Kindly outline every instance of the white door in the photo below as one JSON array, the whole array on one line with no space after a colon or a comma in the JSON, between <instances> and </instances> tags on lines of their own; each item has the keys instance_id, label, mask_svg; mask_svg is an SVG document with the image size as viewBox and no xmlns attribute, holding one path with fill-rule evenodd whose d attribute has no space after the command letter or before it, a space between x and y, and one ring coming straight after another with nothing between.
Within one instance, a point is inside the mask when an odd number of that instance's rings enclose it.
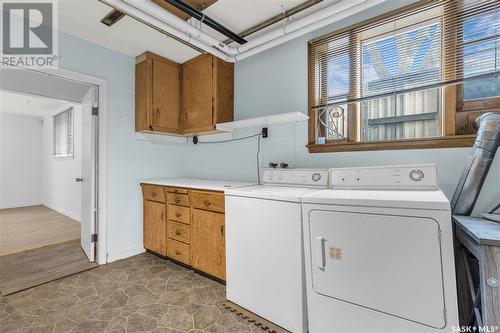
<instances>
[{"instance_id":1,"label":"white door","mask_svg":"<svg viewBox=\"0 0 500 333\"><path fill-rule=\"evenodd\" d=\"M445 327L442 266L438 224L435 220L428 218L315 210L310 213L310 241L312 257L312 282L314 291L319 294L368 309L437 328Z\"/></svg>"},{"instance_id":2,"label":"white door","mask_svg":"<svg viewBox=\"0 0 500 333\"><path fill-rule=\"evenodd\" d=\"M81 183L82 187L81 232L81 246L90 261L95 261L95 244L91 236L96 233L96 165L96 161L95 157L97 153L96 149L97 117L92 115L92 107L97 107L97 89L93 87L89 89L82 101L82 168Z\"/></svg>"}]
</instances>

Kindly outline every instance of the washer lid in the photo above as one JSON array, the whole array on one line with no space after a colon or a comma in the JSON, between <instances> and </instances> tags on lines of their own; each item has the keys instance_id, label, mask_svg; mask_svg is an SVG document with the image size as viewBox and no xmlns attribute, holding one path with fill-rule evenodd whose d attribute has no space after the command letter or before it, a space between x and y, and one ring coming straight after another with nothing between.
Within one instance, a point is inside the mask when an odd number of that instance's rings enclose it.
<instances>
[{"instance_id":1,"label":"washer lid","mask_svg":"<svg viewBox=\"0 0 500 333\"><path fill-rule=\"evenodd\" d=\"M351 190L330 189L317 191L304 195L302 199L302 203L321 204L358 206L377 207L405 208L414 209L450 210L450 203L446 196L439 190Z\"/></svg>"},{"instance_id":2,"label":"washer lid","mask_svg":"<svg viewBox=\"0 0 500 333\"><path fill-rule=\"evenodd\" d=\"M253 186L238 188L232 188L225 191L225 196L235 196L256 198L260 199L275 200L295 202L300 203L302 196L308 193L312 193L318 191L317 189L313 189L301 187L284 186L266 185L259 185L257 186Z\"/></svg>"}]
</instances>

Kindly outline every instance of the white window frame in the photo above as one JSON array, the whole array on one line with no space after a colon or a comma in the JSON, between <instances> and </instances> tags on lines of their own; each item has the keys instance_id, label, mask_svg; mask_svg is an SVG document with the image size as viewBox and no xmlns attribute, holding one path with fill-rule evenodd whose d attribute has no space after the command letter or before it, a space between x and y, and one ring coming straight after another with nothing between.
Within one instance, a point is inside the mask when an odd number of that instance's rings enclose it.
<instances>
[{"instance_id":1,"label":"white window frame","mask_svg":"<svg viewBox=\"0 0 500 333\"><path fill-rule=\"evenodd\" d=\"M53 116L53 150L53 156L57 159L74 159L74 114L73 107L71 107ZM60 140L56 139L57 133L57 128L58 124L56 120L58 117L62 117L66 115L71 119L67 122L68 126L67 133L67 139L70 144L66 146L71 148L71 153L67 150L63 153L60 146L59 149L55 149L57 145L60 145Z\"/></svg>"}]
</instances>

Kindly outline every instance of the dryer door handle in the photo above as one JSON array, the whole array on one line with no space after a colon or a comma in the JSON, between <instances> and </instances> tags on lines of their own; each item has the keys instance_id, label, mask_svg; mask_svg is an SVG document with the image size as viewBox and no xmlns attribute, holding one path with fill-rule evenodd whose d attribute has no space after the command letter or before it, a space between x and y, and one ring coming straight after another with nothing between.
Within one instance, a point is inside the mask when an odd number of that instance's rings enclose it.
<instances>
[{"instance_id":1,"label":"dryer door handle","mask_svg":"<svg viewBox=\"0 0 500 333\"><path fill-rule=\"evenodd\" d=\"M325 260L325 256L324 245L326 240L322 237L321 236L317 236L316 238L317 254L317 265L319 269L324 271L326 263Z\"/></svg>"}]
</instances>

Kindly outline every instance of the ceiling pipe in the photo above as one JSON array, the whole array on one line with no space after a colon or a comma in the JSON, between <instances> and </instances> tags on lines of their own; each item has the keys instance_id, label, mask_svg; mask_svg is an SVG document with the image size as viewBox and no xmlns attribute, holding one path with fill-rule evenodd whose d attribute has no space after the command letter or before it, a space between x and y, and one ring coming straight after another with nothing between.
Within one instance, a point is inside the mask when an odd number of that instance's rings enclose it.
<instances>
[{"instance_id":1,"label":"ceiling pipe","mask_svg":"<svg viewBox=\"0 0 500 333\"><path fill-rule=\"evenodd\" d=\"M387 0L339 0L332 5L309 15L301 19L256 38L239 47L227 45L195 27L150 1L130 0L101 0L117 9L135 16L143 16L139 18L156 25L160 25L159 27L169 33L191 44L228 62L235 62L261 52L295 38L370 8Z\"/></svg>"},{"instance_id":2,"label":"ceiling pipe","mask_svg":"<svg viewBox=\"0 0 500 333\"><path fill-rule=\"evenodd\" d=\"M189 43L185 40L177 37L171 34L155 25L136 16L128 12L129 13L124 13L126 17L127 16L149 27L182 44L200 53L206 53L206 51L197 47L192 44ZM100 2L113 8L113 10L119 11L119 10L113 7L110 3L106 2L106 0L97 0Z\"/></svg>"},{"instance_id":3,"label":"ceiling pipe","mask_svg":"<svg viewBox=\"0 0 500 333\"><path fill-rule=\"evenodd\" d=\"M266 20L239 33L240 36L244 38L248 36L258 32L268 27L286 19L303 11L323 1L324 0L308 0L288 10L283 11L283 13L277 15ZM232 43L232 39L228 39L223 41L224 44L228 44Z\"/></svg>"},{"instance_id":4,"label":"ceiling pipe","mask_svg":"<svg viewBox=\"0 0 500 333\"><path fill-rule=\"evenodd\" d=\"M180 0L164 0L164 1L180 10L189 15L195 19L205 24L215 30L219 32L227 37L240 44L243 44L247 42L246 40L208 16L197 10Z\"/></svg>"},{"instance_id":5,"label":"ceiling pipe","mask_svg":"<svg viewBox=\"0 0 500 333\"><path fill-rule=\"evenodd\" d=\"M366 1L361 1L356 5L331 15L316 22L299 29L295 29L291 32L286 33L280 37L267 41L262 44L234 56L236 62L281 44L328 25L347 17L351 16L363 10L365 10L381 3L386 0L368 0Z\"/></svg>"},{"instance_id":6,"label":"ceiling pipe","mask_svg":"<svg viewBox=\"0 0 500 333\"><path fill-rule=\"evenodd\" d=\"M207 44L200 41L168 24L136 8L121 0L101 0L102 2L135 18L140 21L147 22L161 30L191 45L208 53L210 53L219 58L228 62L235 62L234 57L230 56L225 53L218 50Z\"/></svg>"},{"instance_id":7,"label":"ceiling pipe","mask_svg":"<svg viewBox=\"0 0 500 333\"><path fill-rule=\"evenodd\" d=\"M193 26L184 20L172 13L166 10L160 6L150 1L132 0L122 0L127 4L134 7L138 10L146 13L162 22L170 25L177 30L199 40L210 47L216 47L221 51L227 55L229 54L230 48L229 46L224 44L220 41L208 34Z\"/></svg>"},{"instance_id":8,"label":"ceiling pipe","mask_svg":"<svg viewBox=\"0 0 500 333\"><path fill-rule=\"evenodd\" d=\"M268 42L282 37L286 35L305 28L310 25L315 24L322 20L330 18L329 22L335 22L341 13L347 9L360 4L365 4L375 2L377 4L385 0L345 0L343 1L337 1L332 5L309 15L292 23L284 25L282 27L272 31L254 39L243 45L239 46L231 46L229 54L236 55L241 54L249 50ZM336 18L332 19L333 15ZM322 27L323 25L316 25Z\"/></svg>"},{"instance_id":9,"label":"ceiling pipe","mask_svg":"<svg viewBox=\"0 0 500 333\"><path fill-rule=\"evenodd\" d=\"M198 39L209 44L230 56L235 56L240 55L240 59L247 58L242 54L254 48L262 46L264 44L293 33L294 38L302 35L313 30L304 28L314 24L314 30L317 29L360 11L371 7L385 1L386 0L337 0L334 4L307 16L297 21L272 31L254 39L241 46L233 46L227 45L195 27L159 6L150 1L130 0L123 0L140 10L144 11L153 16L169 24L173 25L178 29L185 32ZM350 14L343 14L343 11L353 7L357 8L348 12ZM273 46L278 45L272 42ZM290 39L286 38L283 42Z\"/></svg>"}]
</instances>

